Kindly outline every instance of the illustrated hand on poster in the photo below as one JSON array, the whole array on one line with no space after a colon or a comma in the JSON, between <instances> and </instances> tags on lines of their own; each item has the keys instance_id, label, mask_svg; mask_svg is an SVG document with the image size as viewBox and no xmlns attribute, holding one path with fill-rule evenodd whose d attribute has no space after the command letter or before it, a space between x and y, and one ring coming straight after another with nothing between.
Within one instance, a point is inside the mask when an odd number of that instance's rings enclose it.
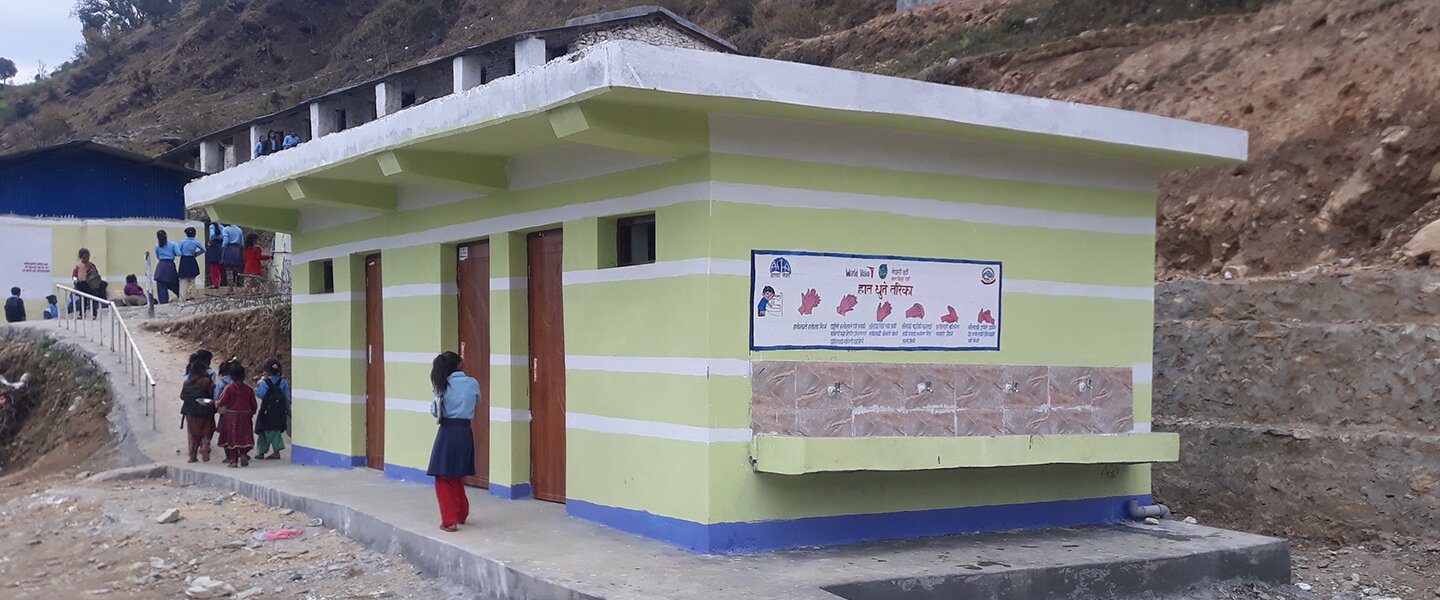
<instances>
[{"instance_id":1,"label":"illustrated hand on poster","mask_svg":"<svg viewBox=\"0 0 1440 600\"><path fill-rule=\"evenodd\" d=\"M906 318L924 319L925 314L924 306L916 302L911 308L906 311Z\"/></svg>"},{"instance_id":2,"label":"illustrated hand on poster","mask_svg":"<svg viewBox=\"0 0 1440 600\"><path fill-rule=\"evenodd\" d=\"M947 306L948 314L941 316L941 323L958 323L959 318L955 308L952 306Z\"/></svg>"},{"instance_id":3,"label":"illustrated hand on poster","mask_svg":"<svg viewBox=\"0 0 1440 600\"><path fill-rule=\"evenodd\" d=\"M799 313L803 315L809 315L813 313L814 308L818 306L821 302L821 298L816 290L812 288L803 294L801 298L801 303L798 309Z\"/></svg>"},{"instance_id":4,"label":"illustrated hand on poster","mask_svg":"<svg viewBox=\"0 0 1440 600\"><path fill-rule=\"evenodd\" d=\"M996 321L992 315L990 310L987 309L981 310L977 318L977 323L995 325Z\"/></svg>"},{"instance_id":5,"label":"illustrated hand on poster","mask_svg":"<svg viewBox=\"0 0 1440 600\"><path fill-rule=\"evenodd\" d=\"M858 304L858 298L852 294L847 294L842 299L836 310L838 314L845 315L854 310L854 309Z\"/></svg>"},{"instance_id":6,"label":"illustrated hand on poster","mask_svg":"<svg viewBox=\"0 0 1440 600\"><path fill-rule=\"evenodd\" d=\"M887 301L880 304L877 309L877 322L884 321L892 312L893 308L890 302Z\"/></svg>"}]
</instances>

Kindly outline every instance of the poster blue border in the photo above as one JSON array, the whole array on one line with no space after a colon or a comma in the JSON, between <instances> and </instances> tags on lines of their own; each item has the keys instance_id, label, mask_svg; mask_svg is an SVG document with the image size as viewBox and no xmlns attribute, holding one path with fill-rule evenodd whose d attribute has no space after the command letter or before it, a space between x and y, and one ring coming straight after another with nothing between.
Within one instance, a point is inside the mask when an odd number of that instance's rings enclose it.
<instances>
[{"instance_id":1,"label":"poster blue border","mask_svg":"<svg viewBox=\"0 0 1440 600\"><path fill-rule=\"evenodd\" d=\"M826 350L891 352L896 351L981 352L997 352L1001 350L1003 319L1003 286L1005 272L1002 261L916 257L892 255L873 255L831 252L764 250L752 249L750 264L750 293L745 302L749 329L749 347L752 352L794 350ZM893 348L822 345L801 345L757 346L755 342L755 317L751 312L750 305L754 298L757 283L756 260L757 254L834 257L960 264L991 265L1000 269L998 285L996 345L992 348L956 348L932 346Z\"/></svg>"}]
</instances>

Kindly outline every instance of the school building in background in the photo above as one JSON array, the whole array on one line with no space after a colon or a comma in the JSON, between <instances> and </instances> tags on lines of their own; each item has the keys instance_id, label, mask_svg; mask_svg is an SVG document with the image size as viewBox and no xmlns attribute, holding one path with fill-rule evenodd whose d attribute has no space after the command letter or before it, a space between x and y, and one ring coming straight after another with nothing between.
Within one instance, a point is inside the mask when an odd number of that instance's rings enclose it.
<instances>
[{"instance_id":1,"label":"school building in background","mask_svg":"<svg viewBox=\"0 0 1440 600\"><path fill-rule=\"evenodd\" d=\"M145 252L153 252L156 230L167 229L172 240L183 239L183 227L199 225L185 222L183 186L201 173L91 141L76 141L0 157L0 288L22 287L29 318L39 320L44 310L44 297L52 293L55 282L69 286L79 247L88 248L101 273L116 292L128 273L146 279Z\"/></svg>"},{"instance_id":2,"label":"school building in background","mask_svg":"<svg viewBox=\"0 0 1440 600\"><path fill-rule=\"evenodd\" d=\"M486 395L474 424L481 474L471 482L502 498L560 503L568 514L704 553L728 553L991 530L1120 522L1128 501L1150 503L1152 463L1177 460L1177 435L1150 431L1156 183L1165 171L1245 160L1246 133L1144 114L742 56L715 45L667 45L620 34L575 48L586 27L669 27L679 38L697 34L663 10L651 9L504 40L484 49L513 57L515 73L462 86L459 56L451 93L196 180L186 187L187 204L223 221L294 232L294 462L382 471L391 478L422 482L436 426L428 411L430 362L440 351L457 350ZM378 81L375 102L385 102L387 81Z\"/></svg>"}]
</instances>

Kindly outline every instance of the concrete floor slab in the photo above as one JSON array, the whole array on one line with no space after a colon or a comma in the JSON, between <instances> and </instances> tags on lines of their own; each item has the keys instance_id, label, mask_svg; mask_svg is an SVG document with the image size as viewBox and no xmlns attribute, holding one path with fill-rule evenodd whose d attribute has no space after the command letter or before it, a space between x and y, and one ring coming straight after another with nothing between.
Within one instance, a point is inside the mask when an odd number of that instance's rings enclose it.
<instances>
[{"instance_id":1,"label":"concrete floor slab","mask_svg":"<svg viewBox=\"0 0 1440 600\"><path fill-rule=\"evenodd\" d=\"M420 569L471 587L479 598L532 599L694 599L779 598L799 600L887 600L957 598L1093 598L1172 592L1206 581L1239 578L1286 584L1290 578L1289 545L1283 540L1169 521L1157 526L1137 525L997 533L734 556L702 556L567 516L563 506L534 500L501 500L471 488L472 520L457 533L441 532L433 489L427 486L385 479L379 471L299 466L278 461L257 461L247 468L231 469L217 463L181 464L182 431L170 427L151 428L150 418L135 409L127 378L107 352L69 332L41 324L46 333L96 350L96 363L110 370L121 409L116 411L122 436L166 467L168 475L182 483L215 485L276 506L304 511L376 551L402 554ZM178 373L183 356L164 347L163 338L137 334L158 373ZM168 376L161 384L159 414L178 414L178 383Z\"/></svg>"},{"instance_id":2,"label":"concrete floor slab","mask_svg":"<svg viewBox=\"0 0 1440 600\"><path fill-rule=\"evenodd\" d=\"M457 533L440 532L433 490L427 486L386 480L379 472L259 462L240 470L211 465L170 466L170 474L175 480L228 488L266 503L321 516L328 525L376 550L403 554L421 569L457 580L487 598L589 599L756 598L876 600L880 599L1121 597L1129 594L1174 592L1208 580L1242 578L1288 584L1290 573L1288 544L1282 540L1170 521L1154 526L1089 527L974 535L725 557L697 555L567 516L562 506L533 500L501 500L471 488L472 520Z\"/></svg>"}]
</instances>

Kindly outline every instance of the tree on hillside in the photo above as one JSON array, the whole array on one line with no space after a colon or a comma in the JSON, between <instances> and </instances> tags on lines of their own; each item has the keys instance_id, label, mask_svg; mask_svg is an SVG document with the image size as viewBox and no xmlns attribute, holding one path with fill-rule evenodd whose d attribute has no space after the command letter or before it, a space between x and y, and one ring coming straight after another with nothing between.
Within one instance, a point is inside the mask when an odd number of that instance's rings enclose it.
<instances>
[{"instance_id":1,"label":"tree on hillside","mask_svg":"<svg viewBox=\"0 0 1440 600\"><path fill-rule=\"evenodd\" d=\"M122 32L135 29L149 22L158 22L178 12L182 0L76 0L73 13L81 22L84 29L102 31L117 30Z\"/></svg>"},{"instance_id":2,"label":"tree on hillside","mask_svg":"<svg viewBox=\"0 0 1440 600\"><path fill-rule=\"evenodd\" d=\"M16 65L11 59L0 57L0 83L7 83L18 74L18 70Z\"/></svg>"}]
</instances>

